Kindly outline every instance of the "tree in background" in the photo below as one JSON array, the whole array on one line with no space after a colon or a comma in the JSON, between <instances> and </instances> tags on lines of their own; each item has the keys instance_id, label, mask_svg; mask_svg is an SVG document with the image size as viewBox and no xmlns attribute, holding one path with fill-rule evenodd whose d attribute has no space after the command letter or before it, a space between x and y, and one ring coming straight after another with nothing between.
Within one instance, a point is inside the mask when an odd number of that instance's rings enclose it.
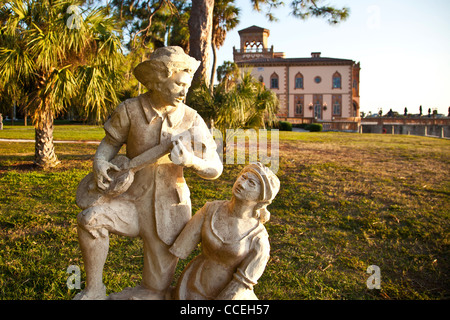
<instances>
[{"instance_id":1,"label":"tree in background","mask_svg":"<svg viewBox=\"0 0 450 320\"><path fill-rule=\"evenodd\" d=\"M189 21L190 39L190 55L202 62L194 78L193 85L204 83L209 86L210 81L209 74L210 58L209 49L211 45L212 37L212 27L214 0L192 0L191 17ZM324 0L291 0L290 5L292 10L292 14L296 17L303 20L313 17L325 18L331 24L336 24L347 19L350 11L349 8L344 7L340 9L324 4ZM269 20L277 20L272 10L285 4L280 0L250 0L253 5L253 9L259 12L264 11Z\"/></svg>"},{"instance_id":2,"label":"tree in background","mask_svg":"<svg viewBox=\"0 0 450 320\"><path fill-rule=\"evenodd\" d=\"M347 7L337 8L324 4L324 0L293 0L290 5L292 10L292 14L296 17L305 20L311 17L317 17L326 19L328 23L333 24L337 24L346 20L349 16L351 10ZM253 3L260 2L277 2L277 0L252 0Z\"/></svg>"},{"instance_id":3,"label":"tree in background","mask_svg":"<svg viewBox=\"0 0 450 320\"><path fill-rule=\"evenodd\" d=\"M204 83L209 88L210 75L209 71L210 65L210 55L212 36L212 24L213 18L214 0L192 0L192 5L191 14L189 20L189 29L190 33L189 46L189 54L197 60L201 61L200 65L195 74L192 84L193 88Z\"/></svg>"},{"instance_id":4,"label":"tree in background","mask_svg":"<svg viewBox=\"0 0 450 320\"><path fill-rule=\"evenodd\" d=\"M229 138L226 134L226 129L246 129L251 128L256 129L263 128L267 126L272 126L278 121L276 116L279 106L279 102L275 93L265 88L264 84L258 81L248 72L243 74L235 69L235 64L228 62L226 67L219 67L219 70L224 70L223 75L219 84L214 86L212 94L209 87L204 83L193 90L190 106L197 110L207 123L211 122L216 129L220 130L224 138ZM226 140L224 139L224 149L226 146Z\"/></svg>"},{"instance_id":5,"label":"tree in background","mask_svg":"<svg viewBox=\"0 0 450 320\"><path fill-rule=\"evenodd\" d=\"M190 50L189 43L190 36L188 22L191 12L191 6L190 1L182 1L175 1L174 4L178 11L173 20L170 31L167 38L169 46L181 46L187 54Z\"/></svg>"},{"instance_id":6,"label":"tree in background","mask_svg":"<svg viewBox=\"0 0 450 320\"><path fill-rule=\"evenodd\" d=\"M81 106L80 112L90 117L93 122L101 123L118 101L117 93L120 82L118 66L123 62L121 45L113 19L107 16L104 8L88 10L82 14L72 1L64 0L13 0L7 2L3 0L0 15L1 22L0 37L0 85L3 91L26 103L25 108L32 118L35 129L35 164L41 167L54 167L59 163L53 145L53 122L55 115L75 104Z\"/></svg>"},{"instance_id":7,"label":"tree in background","mask_svg":"<svg viewBox=\"0 0 450 320\"><path fill-rule=\"evenodd\" d=\"M213 55L213 61L211 73L210 87L210 91L213 92L213 87L216 68L217 60L217 49L221 47L224 43L226 38L227 32L235 28L239 23L239 18L238 18L240 10L234 4L234 0L215 0L213 14L212 38L211 42Z\"/></svg>"},{"instance_id":8,"label":"tree in background","mask_svg":"<svg viewBox=\"0 0 450 320\"><path fill-rule=\"evenodd\" d=\"M188 21L190 14L190 2L187 0L113 0L109 2L111 13L117 18L122 32L122 42L127 51L125 64L121 67L125 80L124 85L120 93L121 100L141 94L145 89L134 77L132 73L135 66L141 62L149 58L150 53L159 47L176 45L182 47L187 53L189 50L189 34Z\"/></svg>"},{"instance_id":9,"label":"tree in background","mask_svg":"<svg viewBox=\"0 0 450 320\"><path fill-rule=\"evenodd\" d=\"M123 41L128 50L132 53L136 48L145 47L151 51L157 48L169 45L177 45L182 47L186 51L188 48L188 41L189 37L188 30L187 21L189 17L190 5L187 0L112 0L109 4L113 14L118 20L123 33Z\"/></svg>"},{"instance_id":10,"label":"tree in background","mask_svg":"<svg viewBox=\"0 0 450 320\"><path fill-rule=\"evenodd\" d=\"M228 61L224 61L222 65L217 68L217 78L219 82L223 83L223 85L226 91L228 91L230 87L231 86L235 84L237 79L239 79L240 74L241 72L239 68L236 63Z\"/></svg>"}]
</instances>

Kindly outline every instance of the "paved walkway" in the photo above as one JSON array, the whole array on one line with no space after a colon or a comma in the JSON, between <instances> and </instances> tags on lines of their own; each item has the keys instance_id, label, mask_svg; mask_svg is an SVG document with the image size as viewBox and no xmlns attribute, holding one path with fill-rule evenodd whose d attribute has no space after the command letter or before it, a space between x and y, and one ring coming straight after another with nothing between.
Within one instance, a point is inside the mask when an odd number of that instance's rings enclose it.
<instances>
[{"instance_id":1,"label":"paved walkway","mask_svg":"<svg viewBox=\"0 0 450 320\"><path fill-rule=\"evenodd\" d=\"M59 143L78 144L100 144L100 141L82 140L76 140L78 141L72 140L54 140L54 143ZM34 138L33 140L21 139L8 139L0 138L0 142L30 142L34 143L35 142Z\"/></svg>"},{"instance_id":2,"label":"paved walkway","mask_svg":"<svg viewBox=\"0 0 450 320\"><path fill-rule=\"evenodd\" d=\"M299 128L294 128L296 127L292 128L292 131L297 132L309 132L311 131Z\"/></svg>"}]
</instances>

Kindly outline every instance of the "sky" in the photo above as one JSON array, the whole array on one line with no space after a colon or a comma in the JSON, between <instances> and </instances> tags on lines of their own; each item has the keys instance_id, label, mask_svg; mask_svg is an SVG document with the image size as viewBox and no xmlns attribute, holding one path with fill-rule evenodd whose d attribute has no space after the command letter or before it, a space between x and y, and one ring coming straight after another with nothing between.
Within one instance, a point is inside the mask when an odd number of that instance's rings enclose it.
<instances>
[{"instance_id":1,"label":"sky","mask_svg":"<svg viewBox=\"0 0 450 320\"><path fill-rule=\"evenodd\" d=\"M263 13L253 11L250 0L236 0L236 6L241 9L239 26L228 32L224 45L219 49L217 65L221 65L224 61L233 61L233 45L238 49L240 45L239 30L255 25L271 30L267 45L273 45L276 52L284 52L287 58L310 57L312 52L321 52L323 57L350 59L361 63L360 80L360 111L376 113L381 107L384 114L391 109L403 114L405 106L409 113L419 113L419 106L422 105L424 114L428 112L428 108L437 108L438 112L447 115L450 104L450 1L446 0L328 0L329 4L339 7L350 7L350 18L336 26L329 25L325 19L313 18L303 21L290 15L289 0L285 1L286 5L273 11L279 21L270 23Z\"/></svg>"}]
</instances>

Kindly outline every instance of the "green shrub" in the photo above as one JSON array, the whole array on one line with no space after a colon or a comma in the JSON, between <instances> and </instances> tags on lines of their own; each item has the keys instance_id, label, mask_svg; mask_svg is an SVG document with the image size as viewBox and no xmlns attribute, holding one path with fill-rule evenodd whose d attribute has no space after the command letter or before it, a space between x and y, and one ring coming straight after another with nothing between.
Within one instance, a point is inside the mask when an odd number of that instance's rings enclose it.
<instances>
[{"instance_id":1,"label":"green shrub","mask_svg":"<svg viewBox=\"0 0 450 320\"><path fill-rule=\"evenodd\" d=\"M293 127L298 128L305 129L308 124L304 123L299 123L301 124L296 123L298 124L293 124Z\"/></svg>"},{"instance_id":2,"label":"green shrub","mask_svg":"<svg viewBox=\"0 0 450 320\"><path fill-rule=\"evenodd\" d=\"M279 130L282 131L292 131L292 124L290 122L284 121L279 121L278 126L279 126Z\"/></svg>"},{"instance_id":3,"label":"green shrub","mask_svg":"<svg viewBox=\"0 0 450 320\"><path fill-rule=\"evenodd\" d=\"M310 131L311 132L321 132L323 128L322 124L316 123L312 123L314 124L310 124L305 127L305 129Z\"/></svg>"}]
</instances>

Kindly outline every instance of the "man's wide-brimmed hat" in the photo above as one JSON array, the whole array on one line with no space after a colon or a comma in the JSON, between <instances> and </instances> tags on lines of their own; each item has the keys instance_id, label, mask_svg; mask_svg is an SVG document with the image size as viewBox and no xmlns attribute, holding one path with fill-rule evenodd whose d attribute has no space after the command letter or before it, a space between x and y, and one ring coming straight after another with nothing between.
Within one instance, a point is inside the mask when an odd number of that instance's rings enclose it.
<instances>
[{"instance_id":1,"label":"man's wide-brimmed hat","mask_svg":"<svg viewBox=\"0 0 450 320\"><path fill-rule=\"evenodd\" d=\"M186 54L182 48L177 46L169 46L165 47L159 48L152 53L149 60L144 61L137 65L133 72L137 80L147 87L149 83L160 82L166 78L170 77L173 73L181 70L189 73L193 75L199 66L201 62Z\"/></svg>"}]
</instances>

